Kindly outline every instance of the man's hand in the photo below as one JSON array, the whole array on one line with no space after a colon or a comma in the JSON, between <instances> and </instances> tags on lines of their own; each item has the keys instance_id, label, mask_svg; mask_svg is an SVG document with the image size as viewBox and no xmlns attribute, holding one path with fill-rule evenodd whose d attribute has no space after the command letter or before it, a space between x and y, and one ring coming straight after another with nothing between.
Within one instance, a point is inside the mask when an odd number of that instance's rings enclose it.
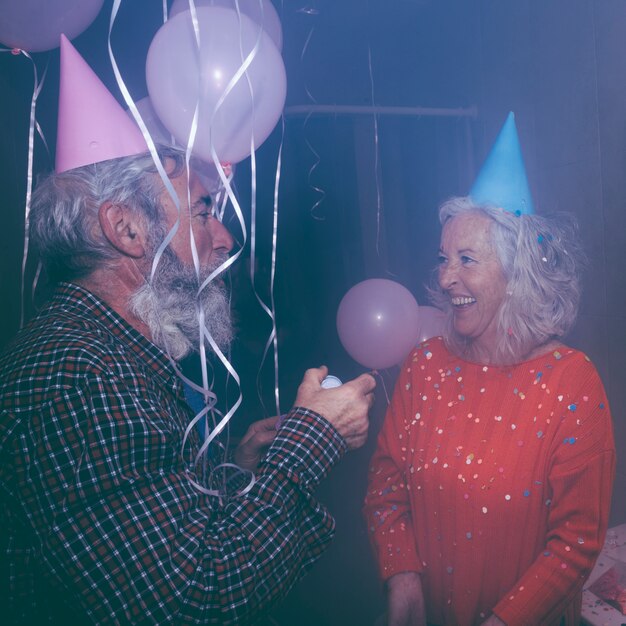
<instances>
[{"instance_id":1,"label":"man's hand","mask_svg":"<svg viewBox=\"0 0 626 626\"><path fill-rule=\"evenodd\" d=\"M254 472L263 456L272 442L276 434L276 427L279 417L272 417L254 422L248 429L235 450L234 455L234 459L237 465L242 468Z\"/></svg>"},{"instance_id":2,"label":"man's hand","mask_svg":"<svg viewBox=\"0 0 626 626\"><path fill-rule=\"evenodd\" d=\"M387 626L426 626L426 614L420 574L413 572L404 572L392 576L387 582Z\"/></svg>"},{"instance_id":3,"label":"man's hand","mask_svg":"<svg viewBox=\"0 0 626 626\"><path fill-rule=\"evenodd\" d=\"M376 385L374 378L368 374L364 374L335 388L323 389L320 384L329 371L326 367L308 369L298 390L295 405L307 408L320 414L333 425L345 440L349 449L355 449L363 445L367 438L369 423L368 412L372 405L374 400L373 392Z\"/></svg>"}]
</instances>

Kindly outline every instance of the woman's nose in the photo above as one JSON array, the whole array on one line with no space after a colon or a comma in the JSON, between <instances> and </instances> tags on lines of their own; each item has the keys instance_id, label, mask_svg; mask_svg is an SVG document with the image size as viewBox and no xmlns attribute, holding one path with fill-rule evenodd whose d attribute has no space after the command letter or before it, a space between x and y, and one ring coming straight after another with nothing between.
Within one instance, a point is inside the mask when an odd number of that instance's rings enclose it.
<instances>
[{"instance_id":1,"label":"woman's nose","mask_svg":"<svg viewBox=\"0 0 626 626\"><path fill-rule=\"evenodd\" d=\"M439 271L439 283L442 289L446 290L451 288L457 281L457 270L455 266L450 263L445 264L447 265L440 266Z\"/></svg>"}]
</instances>

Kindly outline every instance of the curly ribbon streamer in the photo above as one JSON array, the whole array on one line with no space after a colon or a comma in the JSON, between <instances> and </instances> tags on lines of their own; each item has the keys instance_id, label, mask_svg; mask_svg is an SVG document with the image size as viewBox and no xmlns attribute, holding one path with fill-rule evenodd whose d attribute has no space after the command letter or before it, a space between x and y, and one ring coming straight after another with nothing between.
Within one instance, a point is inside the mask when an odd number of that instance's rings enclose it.
<instances>
[{"instance_id":1,"label":"curly ribbon streamer","mask_svg":"<svg viewBox=\"0 0 626 626\"><path fill-rule=\"evenodd\" d=\"M311 208L310 213L313 218L320 221L325 219L323 215L319 215L315 212L324 200L327 194L324 190L313 183L313 176L321 161L321 157L309 140L307 136L306 131L311 112L305 118L303 125L305 143L314 156L314 161L308 173L307 178L310 187L318 194L318 198ZM304 44L300 57L300 62L302 64L315 30L314 24L310 29ZM298 12L311 16L315 16L320 13L316 8L300 8ZM317 104L316 100L310 91L305 80L304 88L307 95L311 102Z\"/></svg>"},{"instance_id":2,"label":"curly ribbon streamer","mask_svg":"<svg viewBox=\"0 0 626 626\"><path fill-rule=\"evenodd\" d=\"M48 65L45 69L40 82L36 65L30 54L24 50L16 48L12 49L0 49L0 52L9 52L15 56L23 55L32 63L34 84L30 107L28 140L27 185L25 203L24 226L24 239L21 272L20 295L20 328L24 326L25 314L26 268L28 259L30 236L29 232L31 201L33 188L34 135L36 129L41 139L49 157L50 153L44 134L36 118L36 106L38 98L46 78ZM31 296L33 298L39 276L41 267L39 264L31 290Z\"/></svg>"},{"instance_id":3,"label":"curly ribbon streamer","mask_svg":"<svg viewBox=\"0 0 626 626\"><path fill-rule=\"evenodd\" d=\"M154 142L125 84L118 67L111 45L111 34L122 0L113 0L108 36L108 50L115 78L126 103L142 133L161 179L177 209L178 216L174 224L157 250L152 266L151 277L152 279L163 253L175 235L180 225L181 207L180 201L158 155ZM200 352L202 368L203 392L207 406L195 419L193 426L213 409L212 393L208 387L208 380L205 338L226 369L240 387L239 376L213 339L206 327L203 311L198 311L198 318L200 329ZM230 185L230 179L218 159L214 149L211 145L213 159L227 194L232 203L242 228L245 246L246 234L245 223L241 209ZM242 402L241 392L234 405L212 430L207 436L196 458L196 464L215 438L221 433ZM228 85L216 107L215 114L229 93L248 67L258 48L258 40L257 45ZM199 287L199 293L213 280L232 265L242 253L240 249L211 273ZM189 176L189 164L197 129L199 106L197 102L186 151L187 176ZM194 1L189 0L196 43L199 52L200 35ZM193 262L198 276L200 269L197 249L192 231L190 231ZM219 492L203 488L190 478L191 482L202 491L209 495L220 496ZM190 428L188 428L184 438L183 447L186 443ZM188 184L188 201L190 193Z\"/></svg>"},{"instance_id":4,"label":"curly ribbon streamer","mask_svg":"<svg viewBox=\"0 0 626 626\"><path fill-rule=\"evenodd\" d=\"M272 329L264 349L257 377L257 394L263 406L260 379L261 373L271 346L273 348L274 366L274 396L276 408L276 415L281 415L279 385L279 367L275 300L274 293L276 266L277 244L278 209L279 204L278 197L281 171L282 167L282 154L285 132L284 114L281 118L281 138L278 153L275 180L273 206L272 247L270 281L270 302L269 306L264 303L257 292L254 283L254 257L251 253L251 271L254 293L261 306L271 319Z\"/></svg>"}]
</instances>

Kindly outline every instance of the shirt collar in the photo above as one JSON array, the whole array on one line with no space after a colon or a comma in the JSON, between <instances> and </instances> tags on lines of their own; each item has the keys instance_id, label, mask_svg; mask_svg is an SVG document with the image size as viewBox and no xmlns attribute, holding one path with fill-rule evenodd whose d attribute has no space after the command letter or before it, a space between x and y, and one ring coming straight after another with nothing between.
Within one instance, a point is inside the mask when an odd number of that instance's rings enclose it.
<instances>
[{"instance_id":1,"label":"shirt collar","mask_svg":"<svg viewBox=\"0 0 626 626\"><path fill-rule=\"evenodd\" d=\"M74 283L60 283L55 289L50 305L71 311L85 321L88 325L97 327L99 331L109 334L122 341L124 345L165 383L171 384L174 380L178 388L182 385L175 371L173 363L167 354L131 325L103 301L87 289Z\"/></svg>"}]
</instances>

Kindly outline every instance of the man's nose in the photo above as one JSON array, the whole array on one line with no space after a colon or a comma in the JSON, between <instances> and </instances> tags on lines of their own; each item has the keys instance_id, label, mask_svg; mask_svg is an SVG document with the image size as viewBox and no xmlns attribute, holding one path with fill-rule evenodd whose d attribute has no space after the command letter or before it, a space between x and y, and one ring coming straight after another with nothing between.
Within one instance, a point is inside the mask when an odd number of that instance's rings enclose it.
<instances>
[{"instance_id":1,"label":"man's nose","mask_svg":"<svg viewBox=\"0 0 626 626\"><path fill-rule=\"evenodd\" d=\"M234 243L233 237L225 226L217 219L211 219L211 232L214 251L220 251L228 253L232 250Z\"/></svg>"}]
</instances>

